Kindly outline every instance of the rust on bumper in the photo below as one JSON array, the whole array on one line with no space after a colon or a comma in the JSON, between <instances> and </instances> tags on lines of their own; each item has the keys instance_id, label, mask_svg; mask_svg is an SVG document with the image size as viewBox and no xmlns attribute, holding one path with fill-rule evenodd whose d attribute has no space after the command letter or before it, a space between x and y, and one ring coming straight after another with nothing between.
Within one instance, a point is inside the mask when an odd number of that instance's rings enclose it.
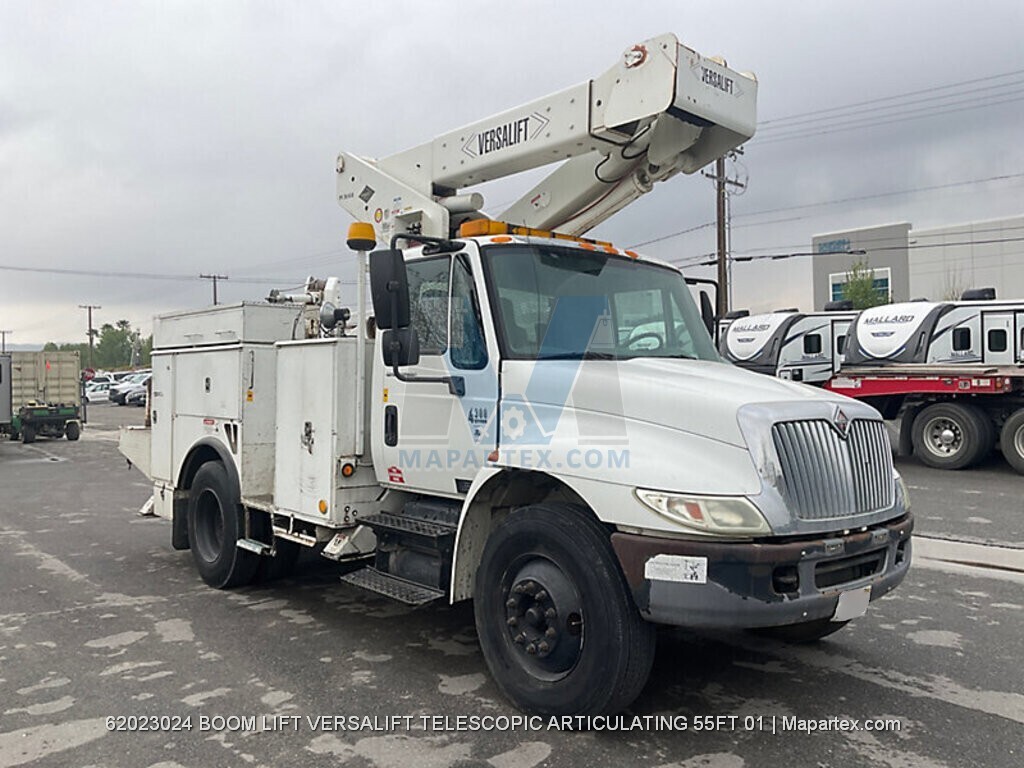
<instances>
[{"instance_id":1,"label":"rust on bumper","mask_svg":"<svg viewBox=\"0 0 1024 768\"><path fill-rule=\"evenodd\" d=\"M904 579L911 560L912 517L909 513L899 519L853 533L776 542L720 542L695 539L673 539L614 532L610 539L641 614L650 621L685 626L750 627L785 625L829 617L834 613L840 592L870 585L872 601L892 590ZM660 555L706 559L706 583L653 580L645 576L648 561Z\"/></svg>"}]
</instances>

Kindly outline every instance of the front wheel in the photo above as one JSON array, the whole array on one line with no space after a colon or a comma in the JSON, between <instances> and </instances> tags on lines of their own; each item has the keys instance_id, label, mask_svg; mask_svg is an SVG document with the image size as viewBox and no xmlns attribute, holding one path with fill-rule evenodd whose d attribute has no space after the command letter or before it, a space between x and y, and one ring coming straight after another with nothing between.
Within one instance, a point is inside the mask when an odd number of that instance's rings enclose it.
<instances>
[{"instance_id":1,"label":"front wheel","mask_svg":"<svg viewBox=\"0 0 1024 768\"><path fill-rule=\"evenodd\" d=\"M203 464L195 475L189 496L187 518L190 547L196 567L200 575L209 586L221 589L244 585L252 581L259 563L259 556L236 546L237 541L244 536L244 511L239 502L238 493L221 462L213 461Z\"/></svg>"},{"instance_id":2,"label":"front wheel","mask_svg":"<svg viewBox=\"0 0 1024 768\"><path fill-rule=\"evenodd\" d=\"M611 547L607 532L584 511L566 504L537 504L514 510L489 536L476 577L474 592L475 621L482 650L492 675L506 696L526 712L551 715L614 713L629 705L645 686L655 654L655 628L640 616Z\"/></svg>"},{"instance_id":3,"label":"front wheel","mask_svg":"<svg viewBox=\"0 0 1024 768\"><path fill-rule=\"evenodd\" d=\"M70 441L75 441L79 439L80 435L80 426L78 422L74 421L66 422L65 429L65 436Z\"/></svg>"},{"instance_id":4,"label":"front wheel","mask_svg":"<svg viewBox=\"0 0 1024 768\"><path fill-rule=\"evenodd\" d=\"M33 424L23 424L21 431L21 441L25 444L33 443L36 438L36 430Z\"/></svg>"}]
</instances>

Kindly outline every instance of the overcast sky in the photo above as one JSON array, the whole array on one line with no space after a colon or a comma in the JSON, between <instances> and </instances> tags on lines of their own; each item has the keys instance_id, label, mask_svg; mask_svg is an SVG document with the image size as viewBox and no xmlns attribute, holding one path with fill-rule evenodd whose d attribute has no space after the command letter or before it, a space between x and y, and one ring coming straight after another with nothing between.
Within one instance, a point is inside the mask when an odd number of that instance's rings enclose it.
<instances>
[{"instance_id":1,"label":"overcast sky","mask_svg":"<svg viewBox=\"0 0 1024 768\"><path fill-rule=\"evenodd\" d=\"M352 260L342 241L351 218L335 204L334 158L341 149L376 158L425 142L435 135L599 75L632 44L667 31L705 55L723 55L734 69L758 74L760 129L735 171L749 189L732 200L734 253L806 250L814 234L905 220L919 228L1024 213L1024 44L1024 4L1018 1L696 2L387 2L113 2L3 0L0 4L0 329L12 330L9 345L85 340L85 304L98 305L96 325L125 318L148 334L154 313L209 304L212 286L206 281L52 274L8 269L57 269L188 276L214 272L231 276L220 288L222 300L259 299L273 286L298 285L308 274L352 276ZM715 218L712 182L696 175L674 178L594 232L627 247L707 224ZM808 260L735 264L735 305L759 307L811 304ZM691 260L714 250L714 228L706 226L643 248L662 259ZM527 187L510 182L486 191L494 211ZM822 111L865 102L856 113Z\"/></svg>"}]
</instances>

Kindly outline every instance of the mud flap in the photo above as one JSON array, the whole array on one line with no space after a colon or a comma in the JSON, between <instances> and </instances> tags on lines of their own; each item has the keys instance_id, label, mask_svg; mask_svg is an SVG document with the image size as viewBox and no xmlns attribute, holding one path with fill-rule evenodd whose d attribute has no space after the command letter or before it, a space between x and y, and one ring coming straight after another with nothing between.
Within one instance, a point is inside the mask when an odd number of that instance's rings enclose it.
<instances>
[{"instance_id":1,"label":"mud flap","mask_svg":"<svg viewBox=\"0 0 1024 768\"><path fill-rule=\"evenodd\" d=\"M171 544L173 549L178 550L188 550L190 547L188 536L187 505L188 498L186 494L182 494L180 499L176 493L173 501L172 518L172 529Z\"/></svg>"}]
</instances>

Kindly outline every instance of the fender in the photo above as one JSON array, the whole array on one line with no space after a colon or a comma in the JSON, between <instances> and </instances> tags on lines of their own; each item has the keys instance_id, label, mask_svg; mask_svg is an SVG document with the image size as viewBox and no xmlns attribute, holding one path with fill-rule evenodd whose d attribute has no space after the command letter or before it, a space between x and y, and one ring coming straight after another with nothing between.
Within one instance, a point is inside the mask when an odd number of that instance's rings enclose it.
<instances>
[{"instance_id":1,"label":"fender","mask_svg":"<svg viewBox=\"0 0 1024 768\"><path fill-rule=\"evenodd\" d=\"M211 437L204 437L197 441L189 450L178 471L172 506L172 548L177 550L188 549L190 545L188 538L187 509L189 495L187 492L191 487L192 480L201 465L207 461L214 460L214 454L225 467L229 480L240 493L240 478L232 455L223 443Z\"/></svg>"},{"instance_id":2,"label":"fender","mask_svg":"<svg viewBox=\"0 0 1024 768\"><path fill-rule=\"evenodd\" d=\"M594 507L567 478L535 470L509 466L495 465L482 468L476 475L464 501L460 515L454 546L449 594L449 601L453 603L472 597L475 569L481 558L490 532L491 506L484 507L477 503L477 498L500 476L515 473L532 476L531 487L537 488L536 478L546 478L568 490L590 509ZM540 502L547 496L543 494L528 501L524 498L521 503ZM517 503L513 497L512 504Z\"/></svg>"}]
</instances>

